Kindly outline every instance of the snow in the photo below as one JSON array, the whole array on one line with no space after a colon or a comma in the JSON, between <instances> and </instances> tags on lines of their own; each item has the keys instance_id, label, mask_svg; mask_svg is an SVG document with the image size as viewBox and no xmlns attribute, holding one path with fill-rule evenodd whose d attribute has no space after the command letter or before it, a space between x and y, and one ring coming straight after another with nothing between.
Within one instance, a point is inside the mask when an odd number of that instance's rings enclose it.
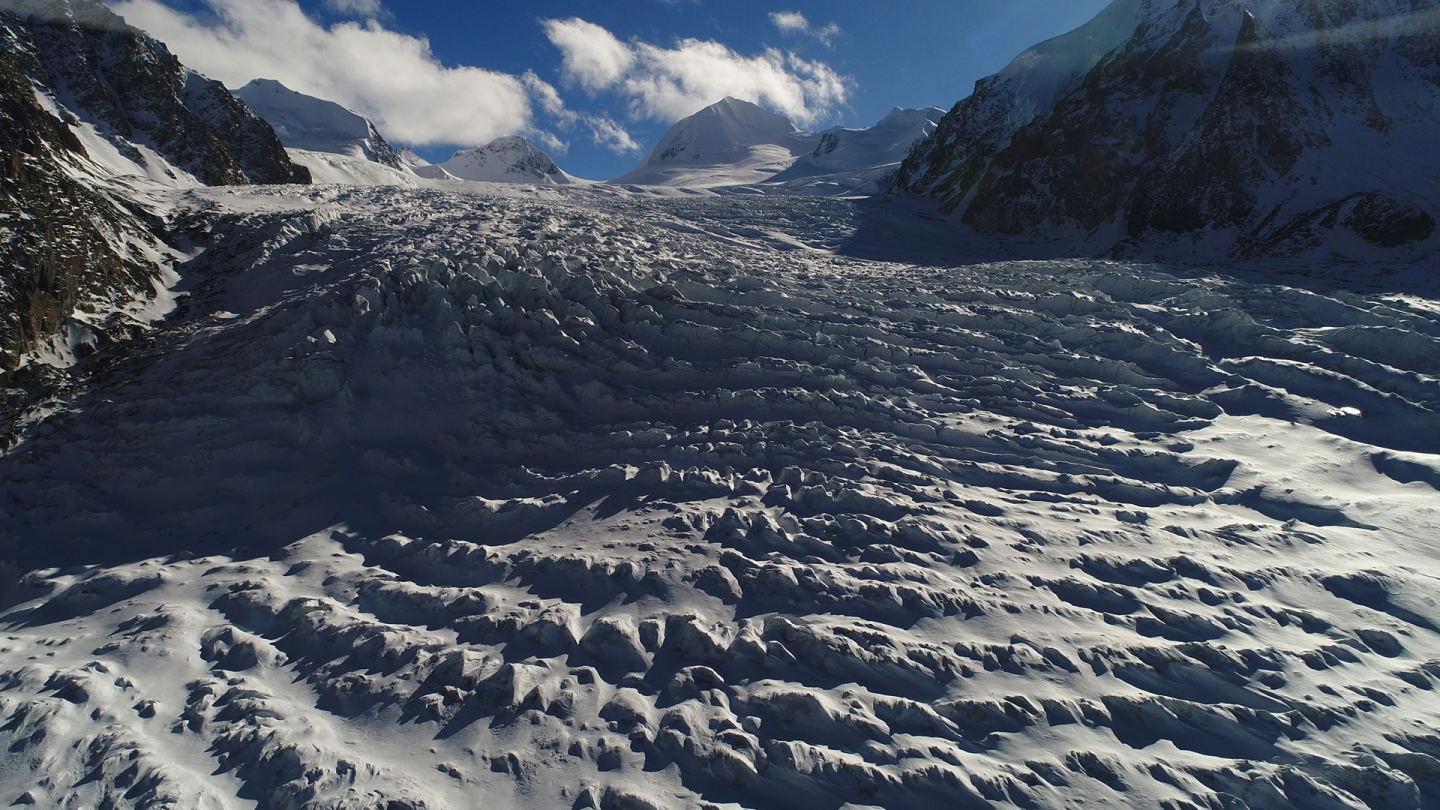
<instances>
[{"instance_id":1,"label":"snow","mask_svg":"<svg viewBox=\"0 0 1440 810\"><path fill-rule=\"evenodd\" d=\"M144 191L151 206L207 238L174 287L185 307L124 354L100 355L61 398L37 407L0 461L0 557L11 562L0 639L0 801L48 807L397 808L671 808L1425 808L1435 803L1440 646L1435 536L1440 528L1440 293L1424 268L1319 265L1194 267L1093 260L956 262L976 252L933 224L864 202L789 196L637 196L609 187L455 184L421 189L345 185Z\"/></svg>"},{"instance_id":2,"label":"snow","mask_svg":"<svg viewBox=\"0 0 1440 810\"><path fill-rule=\"evenodd\" d=\"M787 167L796 157L809 150L810 135L799 131L788 119L767 111L752 103L728 97L673 125L635 170L610 182L623 185L668 185L690 187L745 184L762 182Z\"/></svg>"},{"instance_id":3,"label":"snow","mask_svg":"<svg viewBox=\"0 0 1440 810\"><path fill-rule=\"evenodd\" d=\"M1104 57L1136 35L1138 26L1152 7L1164 7L1146 0L1114 0L1101 13L1077 29L1039 44L1025 51L996 75L981 82L1006 86L1009 104L1002 133L1006 139L1034 119L1037 114L1049 110L1060 97L1082 79Z\"/></svg>"},{"instance_id":4,"label":"snow","mask_svg":"<svg viewBox=\"0 0 1440 810\"><path fill-rule=\"evenodd\" d=\"M146 143L124 142L131 154L127 157L112 141L101 134L94 123L77 118L73 112L74 104L63 104L49 91L36 87L35 99L47 112L66 122L69 128L78 138L86 152L91 174L143 178L151 182L174 187L196 187L204 185L190 173L172 164Z\"/></svg>"},{"instance_id":5,"label":"snow","mask_svg":"<svg viewBox=\"0 0 1440 810\"><path fill-rule=\"evenodd\" d=\"M346 184L372 186L387 185L414 187L421 185L417 178L425 176L415 169L402 170L371 161L367 158L343 155L328 151L311 151L293 148L286 148L292 161L309 169L314 183L323 184Z\"/></svg>"}]
</instances>

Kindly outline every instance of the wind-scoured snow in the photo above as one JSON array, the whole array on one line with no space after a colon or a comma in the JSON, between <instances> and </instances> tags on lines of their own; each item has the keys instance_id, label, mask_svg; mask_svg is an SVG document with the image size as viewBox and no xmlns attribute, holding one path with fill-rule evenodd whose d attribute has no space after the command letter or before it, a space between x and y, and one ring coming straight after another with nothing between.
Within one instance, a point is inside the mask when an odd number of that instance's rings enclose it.
<instances>
[{"instance_id":1,"label":"wind-scoured snow","mask_svg":"<svg viewBox=\"0 0 1440 810\"><path fill-rule=\"evenodd\" d=\"M293 187L151 192L204 253L182 268L183 313L123 353L100 354L67 394L38 406L0 462L0 544L15 568L0 636L0 804L120 808L925 808L1427 808L1437 800L1440 646L1435 537L1440 536L1440 297L1398 275L1263 276L1267 268L1208 270L1089 260L954 265L898 258L924 241L864 204L814 198L625 196L595 188L483 187L473 191Z\"/></svg>"}]
</instances>

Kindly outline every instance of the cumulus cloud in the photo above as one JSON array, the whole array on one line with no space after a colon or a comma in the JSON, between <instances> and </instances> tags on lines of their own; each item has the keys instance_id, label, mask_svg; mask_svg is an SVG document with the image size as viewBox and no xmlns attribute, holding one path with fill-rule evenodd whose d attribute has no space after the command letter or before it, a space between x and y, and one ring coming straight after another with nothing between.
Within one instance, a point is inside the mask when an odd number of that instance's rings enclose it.
<instances>
[{"instance_id":1,"label":"cumulus cloud","mask_svg":"<svg viewBox=\"0 0 1440 810\"><path fill-rule=\"evenodd\" d=\"M159 38L188 66L233 87L258 77L273 78L298 91L337 102L371 118L388 137L415 145L483 143L504 135L533 133L531 93L521 78L472 67L446 67L433 55L427 40L389 31L374 20L338 23L327 28L308 17L293 0L204 0L212 13L203 20L155 0L120 0L111 6L129 22ZM381 5L375 0L329 0L354 9Z\"/></svg>"},{"instance_id":2,"label":"cumulus cloud","mask_svg":"<svg viewBox=\"0 0 1440 810\"><path fill-rule=\"evenodd\" d=\"M604 27L576 18L565 20L544 20L542 24L550 41L560 49L563 57L562 72L567 79L576 83L591 93L610 87L630 70L635 60L634 52Z\"/></svg>"},{"instance_id":3,"label":"cumulus cloud","mask_svg":"<svg viewBox=\"0 0 1440 810\"><path fill-rule=\"evenodd\" d=\"M717 42L686 38L667 48L640 41L623 42L601 26L574 18L543 21L548 37L562 53L562 76L592 94L608 90L626 99L632 117L676 121L728 95L767 106L805 126L824 119L849 97L850 81L822 62L808 60L771 48L753 56L742 55Z\"/></svg>"},{"instance_id":4,"label":"cumulus cloud","mask_svg":"<svg viewBox=\"0 0 1440 810\"><path fill-rule=\"evenodd\" d=\"M812 36L827 46L831 45L833 39L841 33L840 27L833 22L819 27L813 27L807 18L801 13L797 11L790 12L774 12L770 14L770 20L782 34L800 34Z\"/></svg>"},{"instance_id":5,"label":"cumulus cloud","mask_svg":"<svg viewBox=\"0 0 1440 810\"><path fill-rule=\"evenodd\" d=\"M386 16L386 11L380 0L324 0L323 4L325 8L335 13L365 18L372 18Z\"/></svg>"},{"instance_id":6,"label":"cumulus cloud","mask_svg":"<svg viewBox=\"0 0 1440 810\"><path fill-rule=\"evenodd\" d=\"M625 128L607 116L585 116L583 122L590 132L595 143L618 154L633 153L642 151L642 145L635 140Z\"/></svg>"}]
</instances>

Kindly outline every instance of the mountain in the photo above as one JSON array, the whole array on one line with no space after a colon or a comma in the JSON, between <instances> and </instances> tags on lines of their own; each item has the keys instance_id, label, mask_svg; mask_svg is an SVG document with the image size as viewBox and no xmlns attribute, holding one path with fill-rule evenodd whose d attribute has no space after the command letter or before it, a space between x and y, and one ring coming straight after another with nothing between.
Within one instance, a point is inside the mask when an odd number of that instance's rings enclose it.
<instances>
[{"instance_id":1,"label":"mountain","mask_svg":"<svg viewBox=\"0 0 1440 810\"><path fill-rule=\"evenodd\" d=\"M633 185L695 187L737 186L768 183L781 184L777 190L810 194L874 193L882 177L893 172L913 144L927 136L944 113L937 109L895 109L874 127L863 129L832 128L821 133L802 132L787 119L748 102L728 97L675 124L636 169L610 183Z\"/></svg>"},{"instance_id":2,"label":"mountain","mask_svg":"<svg viewBox=\"0 0 1440 810\"><path fill-rule=\"evenodd\" d=\"M144 174L154 155L206 185L309 182L308 174L290 160L271 127L219 84L184 67L162 44L126 23L97 0L0 0L0 24L6 28L16 66L79 125L90 128Z\"/></svg>"},{"instance_id":3,"label":"mountain","mask_svg":"<svg viewBox=\"0 0 1440 810\"><path fill-rule=\"evenodd\" d=\"M761 182L788 168L796 158L814 149L814 137L797 129L789 120L746 101L728 97L676 123L635 170L609 182L630 185L708 186L739 185Z\"/></svg>"},{"instance_id":4,"label":"mountain","mask_svg":"<svg viewBox=\"0 0 1440 810\"><path fill-rule=\"evenodd\" d=\"M1237 257L1298 255L1415 256L1437 248L1435 215L1440 208L1440 157L1431 145L1440 125L1440 39L1432 24L1440 4L1432 0L1368 0L1280 2L1276 0L1118 0L1087 26L1029 51L958 104L901 167L894 189L930 203L982 234L1053 242L1062 250L1189 255L1196 252Z\"/></svg>"},{"instance_id":5,"label":"mountain","mask_svg":"<svg viewBox=\"0 0 1440 810\"><path fill-rule=\"evenodd\" d=\"M154 221L116 180L137 176L169 185L241 185L253 183L309 183L309 173L291 161L271 127L219 84L183 67L161 44L132 27L95 0L0 0L0 189L4 267L0 274L0 368L11 370L38 361L64 366L107 339L165 314L174 301L164 286L168 249L153 233ZM7 377L0 396L8 410L9 389L19 378Z\"/></svg>"},{"instance_id":6,"label":"mountain","mask_svg":"<svg viewBox=\"0 0 1440 810\"><path fill-rule=\"evenodd\" d=\"M485 182L567 185L576 183L576 179L560 170L551 157L521 136L510 136L497 139L486 145L457 152L447 162L435 166L451 177L463 180ZM437 175L434 179L445 179Z\"/></svg>"},{"instance_id":7,"label":"mountain","mask_svg":"<svg viewBox=\"0 0 1440 810\"><path fill-rule=\"evenodd\" d=\"M361 158L398 169L405 168L398 156L369 119L351 111L334 102L299 93L274 80L256 79L233 93L274 127L276 133L286 148L338 154Z\"/></svg>"},{"instance_id":8,"label":"mountain","mask_svg":"<svg viewBox=\"0 0 1440 810\"><path fill-rule=\"evenodd\" d=\"M0 110L0 220L5 262L0 289L0 368L8 372L18 367L49 338L60 336L53 355L73 354L82 342L93 346L99 335L83 321L87 315L98 321L132 303L144 291L156 292L151 281L159 278L159 267L144 254L159 251L144 222L109 196L81 181L86 171L95 168L80 141L67 125L40 104L27 74L16 64L17 45L7 20L0 16ZM9 400L10 391L0 391L0 400Z\"/></svg>"}]
</instances>

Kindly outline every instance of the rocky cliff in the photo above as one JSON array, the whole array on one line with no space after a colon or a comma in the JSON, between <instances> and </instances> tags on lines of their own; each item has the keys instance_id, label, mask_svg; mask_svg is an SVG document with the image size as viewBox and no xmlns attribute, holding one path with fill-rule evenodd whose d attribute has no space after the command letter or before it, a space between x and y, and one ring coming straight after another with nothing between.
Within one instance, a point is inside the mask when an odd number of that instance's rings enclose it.
<instances>
[{"instance_id":1,"label":"rocky cliff","mask_svg":"<svg viewBox=\"0 0 1440 810\"><path fill-rule=\"evenodd\" d=\"M1288 255L1414 255L1433 249L1440 201L1440 162L1431 143L1440 126L1440 35L1435 30L1440 4L1433 0L1119 0L1087 27L1028 51L1002 73L978 83L974 94L958 104L901 167L894 189L938 204L942 211L983 234L1051 239L1101 252L1134 253L1160 246L1175 253L1216 253L1236 257Z\"/></svg>"},{"instance_id":2,"label":"rocky cliff","mask_svg":"<svg viewBox=\"0 0 1440 810\"><path fill-rule=\"evenodd\" d=\"M130 252L124 234L145 234L144 224L105 196L81 182L66 167L85 155L81 143L65 124L39 105L9 47L0 50L0 191L0 241L5 268L0 293L0 368L13 369L40 341L61 331L78 308L94 313L123 306L137 291L148 290L156 269L152 263Z\"/></svg>"}]
</instances>

